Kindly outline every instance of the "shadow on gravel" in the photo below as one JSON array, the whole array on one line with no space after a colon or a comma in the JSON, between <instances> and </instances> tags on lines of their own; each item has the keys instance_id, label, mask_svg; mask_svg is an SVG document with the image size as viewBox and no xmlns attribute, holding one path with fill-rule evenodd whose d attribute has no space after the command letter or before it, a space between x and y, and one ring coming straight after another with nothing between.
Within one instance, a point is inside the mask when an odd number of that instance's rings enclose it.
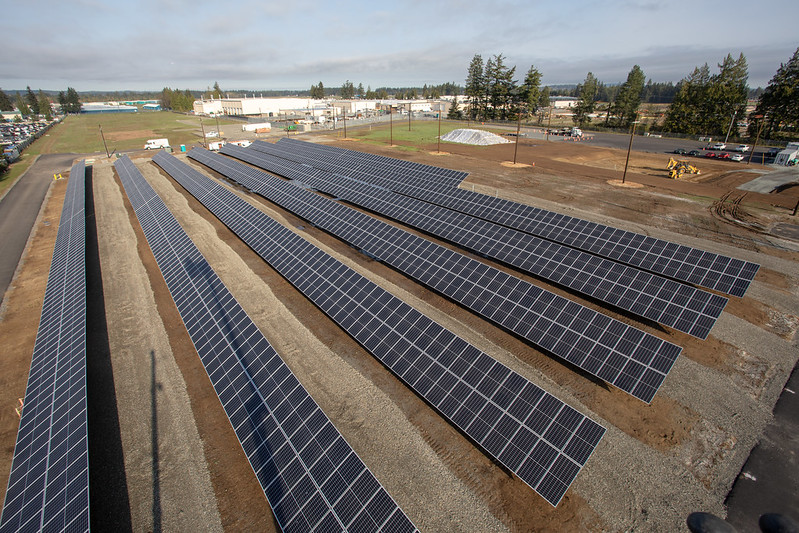
<instances>
[{"instance_id":1,"label":"shadow on gravel","mask_svg":"<svg viewBox=\"0 0 799 533\"><path fill-rule=\"evenodd\" d=\"M88 420L91 529L97 531L115 531L120 533L132 531L132 526L118 415L113 372L110 355L99 253L93 194L93 175L91 166L86 166L86 274L87 336L86 340L87 358L87 416Z\"/></svg>"}]
</instances>

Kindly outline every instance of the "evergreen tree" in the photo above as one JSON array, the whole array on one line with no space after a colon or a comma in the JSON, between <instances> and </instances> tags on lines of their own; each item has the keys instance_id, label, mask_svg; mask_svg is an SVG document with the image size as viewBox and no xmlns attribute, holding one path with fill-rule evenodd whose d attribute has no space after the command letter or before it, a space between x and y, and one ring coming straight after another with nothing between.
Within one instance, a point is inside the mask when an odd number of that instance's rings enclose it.
<instances>
[{"instance_id":1,"label":"evergreen tree","mask_svg":"<svg viewBox=\"0 0 799 533\"><path fill-rule=\"evenodd\" d=\"M774 138L775 133L789 131L795 139L799 134L799 93L799 47L787 63L782 63L759 98L756 109L752 115L763 117L764 128L762 133L765 138ZM757 124L755 120L750 120L749 129L749 135L755 136L757 132Z\"/></svg>"},{"instance_id":2,"label":"evergreen tree","mask_svg":"<svg viewBox=\"0 0 799 533\"><path fill-rule=\"evenodd\" d=\"M35 93L31 90L30 86L27 86L25 101L27 105L30 110L30 114L34 115L38 115L40 113L39 108L39 102L37 97Z\"/></svg>"},{"instance_id":3,"label":"evergreen tree","mask_svg":"<svg viewBox=\"0 0 799 533\"><path fill-rule=\"evenodd\" d=\"M463 112L459 108L459 104L457 96L453 99L453 102L448 111L447 118L453 120L462 120L463 116Z\"/></svg>"},{"instance_id":4,"label":"evergreen tree","mask_svg":"<svg viewBox=\"0 0 799 533\"><path fill-rule=\"evenodd\" d=\"M26 117L31 115L31 110L25 101L25 99L21 96L19 92L16 92L15 105L17 109L21 115Z\"/></svg>"},{"instance_id":5,"label":"evergreen tree","mask_svg":"<svg viewBox=\"0 0 799 533\"><path fill-rule=\"evenodd\" d=\"M485 78L487 82L488 98L491 107L488 114L492 118L498 118L502 120L507 120L512 112L510 108L516 88L516 83L513 79L516 67L508 68L504 63L505 58L500 54L492 57L486 64Z\"/></svg>"},{"instance_id":6,"label":"evergreen tree","mask_svg":"<svg viewBox=\"0 0 799 533\"><path fill-rule=\"evenodd\" d=\"M343 84L340 95L344 99L350 99L354 97L355 93L355 89L353 83L348 80Z\"/></svg>"},{"instance_id":7,"label":"evergreen tree","mask_svg":"<svg viewBox=\"0 0 799 533\"><path fill-rule=\"evenodd\" d=\"M635 65L629 73L626 81L620 88L616 97L614 105L612 107L612 112L615 116L615 124L620 127L628 128L634 120L638 109L641 103L641 97L645 81L645 76L640 66Z\"/></svg>"},{"instance_id":8,"label":"evergreen tree","mask_svg":"<svg viewBox=\"0 0 799 533\"><path fill-rule=\"evenodd\" d=\"M550 94L551 90L547 85L540 90L539 98L538 107L550 107L551 103L550 102Z\"/></svg>"},{"instance_id":9,"label":"evergreen tree","mask_svg":"<svg viewBox=\"0 0 799 533\"><path fill-rule=\"evenodd\" d=\"M521 105L525 106L531 115L535 113L540 101L540 87L541 73L532 65L526 74L524 81L519 88L519 93L518 97Z\"/></svg>"},{"instance_id":10,"label":"evergreen tree","mask_svg":"<svg viewBox=\"0 0 799 533\"><path fill-rule=\"evenodd\" d=\"M590 114L594 112L596 101L596 97L598 89L598 81L595 77L592 72L588 72L586 77L582 84L578 86L578 102L574 107L573 122L581 127L584 127L591 122Z\"/></svg>"},{"instance_id":11,"label":"evergreen tree","mask_svg":"<svg viewBox=\"0 0 799 533\"><path fill-rule=\"evenodd\" d=\"M0 111L13 111L14 106L9 96L5 92L0 89Z\"/></svg>"},{"instance_id":12,"label":"evergreen tree","mask_svg":"<svg viewBox=\"0 0 799 533\"><path fill-rule=\"evenodd\" d=\"M712 77L704 111L706 119L705 131L709 134L716 135L723 135L730 131L731 126L740 120L744 115L748 94L748 68L746 60L742 53L736 61L729 53L719 66L719 73Z\"/></svg>"},{"instance_id":13,"label":"evergreen tree","mask_svg":"<svg viewBox=\"0 0 799 533\"><path fill-rule=\"evenodd\" d=\"M465 89L465 95L469 98L469 102L467 106L467 114L472 120L476 120L480 116L484 116L484 105L486 90L486 84L484 76L484 64L481 55L475 54L470 63L467 73Z\"/></svg>"},{"instance_id":14,"label":"evergreen tree","mask_svg":"<svg viewBox=\"0 0 799 533\"><path fill-rule=\"evenodd\" d=\"M367 86L366 97L366 99L372 100L377 98L377 96L376 92L371 89L371 86Z\"/></svg>"},{"instance_id":15,"label":"evergreen tree","mask_svg":"<svg viewBox=\"0 0 799 533\"><path fill-rule=\"evenodd\" d=\"M696 67L692 73L678 83L675 97L667 112L663 129L667 131L689 134L696 134L702 132L704 127L704 120L701 115L703 102L707 96L710 84L710 75L709 68L706 64L701 67Z\"/></svg>"},{"instance_id":16,"label":"evergreen tree","mask_svg":"<svg viewBox=\"0 0 799 533\"><path fill-rule=\"evenodd\" d=\"M364 98L365 91L362 83L359 83L357 90L357 94L359 98Z\"/></svg>"},{"instance_id":17,"label":"evergreen tree","mask_svg":"<svg viewBox=\"0 0 799 533\"><path fill-rule=\"evenodd\" d=\"M42 90L39 90L37 98L39 112L48 121L52 119L52 113L51 102L43 92Z\"/></svg>"},{"instance_id":18,"label":"evergreen tree","mask_svg":"<svg viewBox=\"0 0 799 533\"><path fill-rule=\"evenodd\" d=\"M223 95L222 91L218 83L219 82L215 82L213 88L212 97L215 99L221 99Z\"/></svg>"},{"instance_id":19,"label":"evergreen tree","mask_svg":"<svg viewBox=\"0 0 799 533\"><path fill-rule=\"evenodd\" d=\"M59 91L58 100L61 105L62 112L65 114L76 114L81 112L82 105L80 102L79 96L77 92L74 88L68 87L66 93Z\"/></svg>"}]
</instances>

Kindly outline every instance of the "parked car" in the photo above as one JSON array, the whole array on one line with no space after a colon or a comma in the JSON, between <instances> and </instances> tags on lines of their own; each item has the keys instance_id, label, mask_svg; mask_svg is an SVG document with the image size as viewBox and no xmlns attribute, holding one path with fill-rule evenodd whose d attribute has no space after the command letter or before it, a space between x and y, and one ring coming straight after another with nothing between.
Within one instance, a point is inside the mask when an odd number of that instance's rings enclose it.
<instances>
[{"instance_id":1,"label":"parked car","mask_svg":"<svg viewBox=\"0 0 799 533\"><path fill-rule=\"evenodd\" d=\"M706 152L704 155L704 157L709 158L716 158L716 154L713 152Z\"/></svg>"},{"instance_id":2,"label":"parked car","mask_svg":"<svg viewBox=\"0 0 799 533\"><path fill-rule=\"evenodd\" d=\"M726 148L726 144L721 142L713 144L711 149L716 150L725 150Z\"/></svg>"},{"instance_id":3,"label":"parked car","mask_svg":"<svg viewBox=\"0 0 799 533\"><path fill-rule=\"evenodd\" d=\"M723 159L728 160L730 159L730 155L728 153L724 152L718 154L715 156L719 159Z\"/></svg>"},{"instance_id":4,"label":"parked car","mask_svg":"<svg viewBox=\"0 0 799 533\"><path fill-rule=\"evenodd\" d=\"M673 151L674 154L684 155L688 154L688 151L684 149L680 148L678 148Z\"/></svg>"},{"instance_id":5,"label":"parked car","mask_svg":"<svg viewBox=\"0 0 799 533\"><path fill-rule=\"evenodd\" d=\"M695 157L701 157L702 155L702 153L698 150L690 150L687 155Z\"/></svg>"},{"instance_id":6,"label":"parked car","mask_svg":"<svg viewBox=\"0 0 799 533\"><path fill-rule=\"evenodd\" d=\"M738 154L733 154L730 156L730 160L732 161L739 162L743 161L744 157L744 155L740 153L736 153Z\"/></svg>"}]
</instances>

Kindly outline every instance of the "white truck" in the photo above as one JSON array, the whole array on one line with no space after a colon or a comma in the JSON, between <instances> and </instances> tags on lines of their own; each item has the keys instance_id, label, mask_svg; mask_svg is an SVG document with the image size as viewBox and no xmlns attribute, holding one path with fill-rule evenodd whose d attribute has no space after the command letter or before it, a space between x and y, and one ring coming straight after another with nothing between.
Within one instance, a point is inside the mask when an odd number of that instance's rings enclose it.
<instances>
[{"instance_id":1,"label":"white truck","mask_svg":"<svg viewBox=\"0 0 799 533\"><path fill-rule=\"evenodd\" d=\"M156 149L162 149L170 147L169 142L167 138L163 138L159 139L151 139L146 141L144 148L145 150Z\"/></svg>"},{"instance_id":2,"label":"white truck","mask_svg":"<svg viewBox=\"0 0 799 533\"><path fill-rule=\"evenodd\" d=\"M267 130L267 131L271 130L271 123L266 122L264 123L251 123L242 125L242 131L254 132L258 130Z\"/></svg>"}]
</instances>

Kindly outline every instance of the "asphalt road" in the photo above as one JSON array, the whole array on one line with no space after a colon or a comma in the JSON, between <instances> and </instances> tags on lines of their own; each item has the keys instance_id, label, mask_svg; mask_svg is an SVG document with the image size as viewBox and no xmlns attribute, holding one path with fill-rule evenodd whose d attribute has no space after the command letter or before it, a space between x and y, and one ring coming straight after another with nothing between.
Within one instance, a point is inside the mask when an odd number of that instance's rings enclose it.
<instances>
[{"instance_id":1,"label":"asphalt road","mask_svg":"<svg viewBox=\"0 0 799 533\"><path fill-rule=\"evenodd\" d=\"M39 156L36 161L0 201L0 295L4 295L11 281L45 197L52 181L54 173L64 173L70 170L75 154L51 154Z\"/></svg>"}]
</instances>

